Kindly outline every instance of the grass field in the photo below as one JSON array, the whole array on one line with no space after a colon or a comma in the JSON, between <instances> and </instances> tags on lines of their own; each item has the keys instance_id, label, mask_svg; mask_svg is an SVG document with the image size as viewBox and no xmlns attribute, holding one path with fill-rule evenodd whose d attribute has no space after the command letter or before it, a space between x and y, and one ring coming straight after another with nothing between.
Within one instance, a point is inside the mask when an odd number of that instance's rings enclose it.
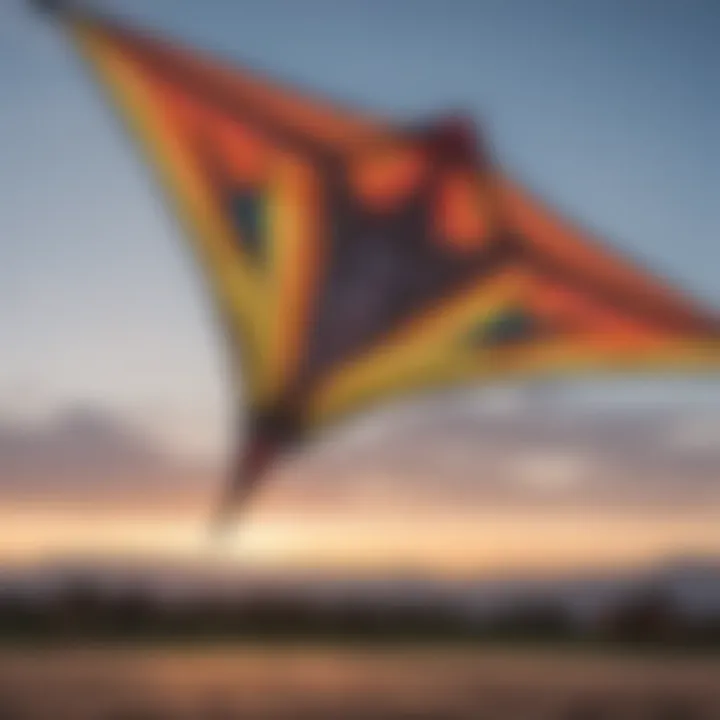
<instances>
[{"instance_id":1,"label":"grass field","mask_svg":"<svg viewBox=\"0 0 720 720\"><path fill-rule=\"evenodd\" d=\"M15 720L108 718L114 720L274 718L335 720L369 718L501 720L565 719L588 720L645 718L663 720L720 719L720 658L626 656L565 651L482 650L443 647L383 648L299 647L167 648L7 649L0 651L0 719Z\"/></svg>"}]
</instances>

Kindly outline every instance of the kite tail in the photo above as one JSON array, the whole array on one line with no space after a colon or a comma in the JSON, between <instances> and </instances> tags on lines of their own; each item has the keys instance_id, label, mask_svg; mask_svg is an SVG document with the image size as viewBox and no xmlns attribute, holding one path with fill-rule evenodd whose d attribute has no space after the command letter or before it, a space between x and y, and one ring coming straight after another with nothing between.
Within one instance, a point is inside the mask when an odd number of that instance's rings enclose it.
<instances>
[{"instance_id":1,"label":"kite tail","mask_svg":"<svg viewBox=\"0 0 720 720\"><path fill-rule=\"evenodd\" d=\"M249 506L249 501L268 471L280 457L297 444L302 435L296 413L286 409L272 412L251 413L246 441L237 453L233 469L215 516L215 527L222 532Z\"/></svg>"},{"instance_id":2,"label":"kite tail","mask_svg":"<svg viewBox=\"0 0 720 720\"><path fill-rule=\"evenodd\" d=\"M258 437L251 439L247 445L238 452L237 458L215 514L213 527L222 534L248 505L250 498L258 486L260 481L276 455L276 449L273 443L268 442L262 438Z\"/></svg>"}]
</instances>

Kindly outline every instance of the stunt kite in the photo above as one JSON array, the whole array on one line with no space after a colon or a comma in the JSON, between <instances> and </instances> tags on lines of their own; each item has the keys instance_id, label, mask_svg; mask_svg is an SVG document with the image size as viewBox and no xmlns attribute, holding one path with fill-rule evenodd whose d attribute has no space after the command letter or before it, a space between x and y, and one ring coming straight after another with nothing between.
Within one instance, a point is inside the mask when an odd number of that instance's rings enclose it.
<instances>
[{"instance_id":1,"label":"stunt kite","mask_svg":"<svg viewBox=\"0 0 720 720\"><path fill-rule=\"evenodd\" d=\"M35 0L63 25L144 151L203 269L228 343L237 389L242 382L249 426L224 508L237 507L281 454L343 416L396 396L464 383L563 377L584 373L718 370L720 366L720 318L564 220L501 170L467 118L452 117L428 124L404 125L350 110L62 0Z\"/></svg>"}]
</instances>

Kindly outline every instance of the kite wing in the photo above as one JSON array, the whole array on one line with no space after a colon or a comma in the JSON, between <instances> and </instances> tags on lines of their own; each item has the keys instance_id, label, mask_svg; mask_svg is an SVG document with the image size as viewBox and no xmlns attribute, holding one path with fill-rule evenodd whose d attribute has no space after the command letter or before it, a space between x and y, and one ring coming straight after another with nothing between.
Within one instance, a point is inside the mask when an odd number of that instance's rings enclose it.
<instances>
[{"instance_id":1,"label":"kite wing","mask_svg":"<svg viewBox=\"0 0 720 720\"><path fill-rule=\"evenodd\" d=\"M373 345L327 373L313 397L311 416L321 425L393 395L472 382L532 381L601 374L716 372L720 369L720 318L673 288L670 283L606 246L548 208L546 204L493 167L483 172L483 181L447 174L434 201L435 227L433 242L444 246L448 254L463 258L464 264L448 292L414 304L415 312ZM399 279L410 274L407 268L397 274ZM475 226L485 229L486 234L473 230Z\"/></svg>"},{"instance_id":2,"label":"kite wing","mask_svg":"<svg viewBox=\"0 0 720 720\"><path fill-rule=\"evenodd\" d=\"M340 112L328 103L314 102L250 73L238 72L215 60L89 12L60 3L59 17L64 20L74 41L144 151L204 267L233 348L243 350L243 375L249 402L255 407L273 403L296 358L310 288L319 262L319 205L323 168L343 146L372 134L373 124L354 113Z\"/></svg>"},{"instance_id":3,"label":"kite wing","mask_svg":"<svg viewBox=\"0 0 720 720\"><path fill-rule=\"evenodd\" d=\"M673 292L666 284L599 245L557 217L498 170L466 121L454 118L427 126L401 128L322 102L151 35L61 4L58 14L144 148L203 266L226 332L238 377L242 375L252 434L238 475L246 492L278 452L311 431L393 395L464 382L621 370L688 369L719 366L719 320Z\"/></svg>"}]
</instances>

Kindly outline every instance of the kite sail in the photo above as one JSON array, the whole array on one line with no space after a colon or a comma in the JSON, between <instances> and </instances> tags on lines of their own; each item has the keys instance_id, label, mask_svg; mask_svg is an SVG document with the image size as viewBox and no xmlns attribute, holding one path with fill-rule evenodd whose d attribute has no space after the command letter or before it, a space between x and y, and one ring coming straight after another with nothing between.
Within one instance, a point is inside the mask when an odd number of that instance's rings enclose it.
<instances>
[{"instance_id":1,"label":"kite sail","mask_svg":"<svg viewBox=\"0 0 720 720\"><path fill-rule=\"evenodd\" d=\"M464 383L571 376L579 373L720 369L720 318L556 214L499 168L467 118L451 117L431 124L403 125L347 109L120 22L62 2L44 0L67 30L142 148L204 269L227 338L238 387L242 386L250 427L231 490L235 500L248 493L281 452L341 417L395 396Z\"/></svg>"}]
</instances>

